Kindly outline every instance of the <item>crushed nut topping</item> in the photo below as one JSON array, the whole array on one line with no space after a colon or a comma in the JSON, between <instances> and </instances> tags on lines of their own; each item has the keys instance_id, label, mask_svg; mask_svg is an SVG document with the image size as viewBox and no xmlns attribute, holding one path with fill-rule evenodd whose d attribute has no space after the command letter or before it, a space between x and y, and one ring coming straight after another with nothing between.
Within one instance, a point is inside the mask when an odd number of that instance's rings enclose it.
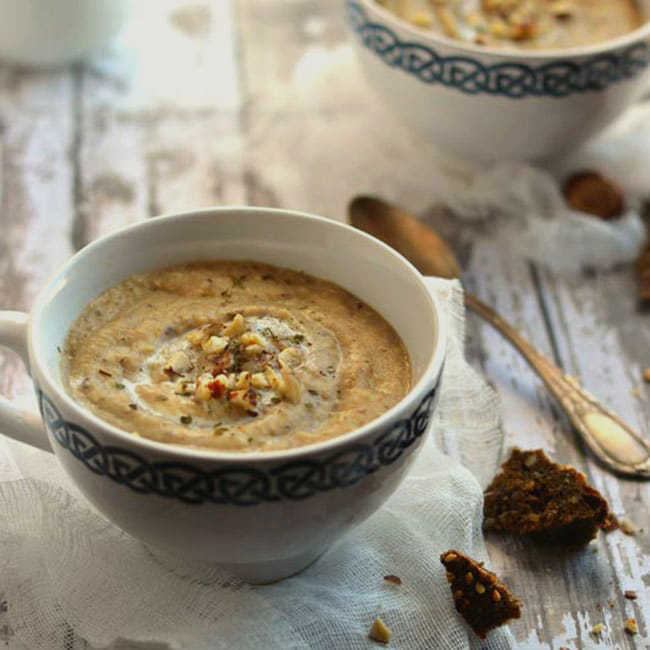
<instances>
[{"instance_id":1,"label":"crushed nut topping","mask_svg":"<svg viewBox=\"0 0 650 650\"><path fill-rule=\"evenodd\" d=\"M636 635L638 632L638 626L636 620L633 618L628 618L625 622L624 627L626 631L631 635Z\"/></svg>"},{"instance_id":2,"label":"crushed nut topping","mask_svg":"<svg viewBox=\"0 0 650 650\"><path fill-rule=\"evenodd\" d=\"M604 624L602 623L598 623L593 626L591 630L592 634L596 635L597 636L601 635L604 629Z\"/></svg>"},{"instance_id":3,"label":"crushed nut topping","mask_svg":"<svg viewBox=\"0 0 650 650\"><path fill-rule=\"evenodd\" d=\"M373 623L369 631L368 637L373 640L383 644L387 644L390 642L391 634L390 630L383 621L380 617L377 617Z\"/></svg>"},{"instance_id":4,"label":"crushed nut topping","mask_svg":"<svg viewBox=\"0 0 650 650\"><path fill-rule=\"evenodd\" d=\"M466 0L375 0L399 17L420 28L436 30L447 37L486 45L485 36L491 37L493 42L507 44L521 43L527 45L548 38L552 44L559 29L574 35L583 29L591 31L592 26L597 26L602 38L609 37L632 30L643 21L639 11L631 7L620 7L620 14L603 26L603 20L608 17L607 10L614 14L615 8L610 5L602 9L602 0L587 2L583 0L474 0L470 3ZM601 39L597 38L584 42L595 42ZM586 39L578 37L581 43Z\"/></svg>"},{"instance_id":5,"label":"crushed nut topping","mask_svg":"<svg viewBox=\"0 0 650 650\"><path fill-rule=\"evenodd\" d=\"M620 528L623 533L629 536L635 536L637 533L637 528L628 519L624 519L620 521Z\"/></svg>"},{"instance_id":6,"label":"crushed nut topping","mask_svg":"<svg viewBox=\"0 0 650 650\"><path fill-rule=\"evenodd\" d=\"M301 387L294 373L304 361L305 336L269 318L247 318L237 312L230 321L223 323L211 323L189 331L172 342L168 357L160 360L167 381L175 384L174 394L193 399L209 407L216 402L254 417L262 411L285 401L295 404L301 401Z\"/></svg>"}]
</instances>

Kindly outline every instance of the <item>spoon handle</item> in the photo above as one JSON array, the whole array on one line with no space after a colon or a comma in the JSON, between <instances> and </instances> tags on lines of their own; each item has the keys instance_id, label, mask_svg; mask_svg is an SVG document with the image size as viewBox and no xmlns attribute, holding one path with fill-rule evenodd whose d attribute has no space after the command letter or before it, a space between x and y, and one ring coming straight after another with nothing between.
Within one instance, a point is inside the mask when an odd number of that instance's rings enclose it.
<instances>
[{"instance_id":1,"label":"spoon handle","mask_svg":"<svg viewBox=\"0 0 650 650\"><path fill-rule=\"evenodd\" d=\"M466 306L486 320L519 350L530 365L537 373L565 411L573 425L595 456L604 464L619 474L633 477L650 479L650 446L644 438L601 404L597 399L581 387L576 379L567 375L553 363L544 357L492 309L470 293L465 293Z\"/></svg>"}]
</instances>

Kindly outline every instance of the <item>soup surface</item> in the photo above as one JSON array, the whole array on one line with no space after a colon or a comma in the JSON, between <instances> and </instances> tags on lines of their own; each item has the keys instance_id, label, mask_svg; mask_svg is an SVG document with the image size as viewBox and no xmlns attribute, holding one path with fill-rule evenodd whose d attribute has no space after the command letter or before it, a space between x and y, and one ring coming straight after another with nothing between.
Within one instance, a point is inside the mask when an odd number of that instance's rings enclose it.
<instances>
[{"instance_id":1,"label":"soup surface","mask_svg":"<svg viewBox=\"0 0 650 650\"><path fill-rule=\"evenodd\" d=\"M207 262L173 267L131 277L100 295L84 308L67 335L63 358L65 384L71 396L107 422L136 435L174 444L234 451L262 451L298 447L337 436L371 421L398 402L410 390L410 365L406 349L394 329L376 312L353 295L334 284L297 272L251 262Z\"/></svg>"},{"instance_id":2,"label":"soup surface","mask_svg":"<svg viewBox=\"0 0 650 650\"><path fill-rule=\"evenodd\" d=\"M639 27L644 21L635 0L375 0L401 18L419 27L435 30L449 37L488 46L537 49L559 49L587 45L608 40L627 33Z\"/></svg>"}]
</instances>

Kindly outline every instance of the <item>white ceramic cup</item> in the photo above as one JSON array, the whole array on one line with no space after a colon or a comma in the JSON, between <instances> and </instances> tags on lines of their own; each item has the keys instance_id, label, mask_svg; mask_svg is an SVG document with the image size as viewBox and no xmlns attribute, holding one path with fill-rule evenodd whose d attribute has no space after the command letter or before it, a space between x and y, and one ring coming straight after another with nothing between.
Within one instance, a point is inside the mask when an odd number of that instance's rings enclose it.
<instances>
[{"instance_id":1,"label":"white ceramic cup","mask_svg":"<svg viewBox=\"0 0 650 650\"><path fill-rule=\"evenodd\" d=\"M133 0L0 0L0 58L17 63L35 66L51 66L69 63L79 59L111 41L131 12Z\"/></svg>"},{"instance_id":2,"label":"white ceramic cup","mask_svg":"<svg viewBox=\"0 0 650 650\"><path fill-rule=\"evenodd\" d=\"M0 433L55 453L63 468L90 502L111 521L147 544L180 558L216 563L250 582L268 582L295 573L315 560L333 541L374 512L399 484L420 447L436 402L445 352L445 336L438 307L416 269L385 244L346 225L318 217L280 210L248 208L217 208L151 219L101 238L77 253L46 285L36 299L30 316L17 312L0 312L0 344L19 352L32 375L47 436L38 417L0 398ZM141 439L108 424L74 401L63 389L60 371L60 352L68 329L85 304L130 275L180 263L210 259L254 260L293 269L333 281L364 300L392 324L406 345L412 365L412 387L405 398L377 419L345 435L305 447L283 451L244 453L197 450Z\"/></svg>"},{"instance_id":3,"label":"white ceramic cup","mask_svg":"<svg viewBox=\"0 0 650 650\"><path fill-rule=\"evenodd\" d=\"M625 36L589 46L557 50L518 50L480 46L448 38L432 30L420 29L399 18L372 0L346 0L348 21L353 33L353 40L363 72L378 98L401 122L419 134L423 139L464 162L484 164L504 160L543 160L571 151L607 126L650 88L650 22ZM638 0L645 18L650 20L650 0Z\"/></svg>"}]
</instances>

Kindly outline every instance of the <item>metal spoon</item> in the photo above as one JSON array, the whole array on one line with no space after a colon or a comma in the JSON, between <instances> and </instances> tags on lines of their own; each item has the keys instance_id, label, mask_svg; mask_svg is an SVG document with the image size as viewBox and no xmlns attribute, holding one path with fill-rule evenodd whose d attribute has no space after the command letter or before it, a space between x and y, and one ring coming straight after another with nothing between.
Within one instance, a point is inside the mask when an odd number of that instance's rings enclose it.
<instances>
[{"instance_id":1,"label":"metal spoon","mask_svg":"<svg viewBox=\"0 0 650 650\"><path fill-rule=\"evenodd\" d=\"M470 293L465 292L465 305L486 320L517 348L557 400L578 432L597 459L613 471L629 477L650 478L650 444L639 434L601 404L575 380L542 355L492 309ZM458 261L449 247L439 236L415 218L399 208L379 199L360 195L349 204L350 224L384 241L411 261L422 274L457 279L460 274Z\"/></svg>"}]
</instances>

